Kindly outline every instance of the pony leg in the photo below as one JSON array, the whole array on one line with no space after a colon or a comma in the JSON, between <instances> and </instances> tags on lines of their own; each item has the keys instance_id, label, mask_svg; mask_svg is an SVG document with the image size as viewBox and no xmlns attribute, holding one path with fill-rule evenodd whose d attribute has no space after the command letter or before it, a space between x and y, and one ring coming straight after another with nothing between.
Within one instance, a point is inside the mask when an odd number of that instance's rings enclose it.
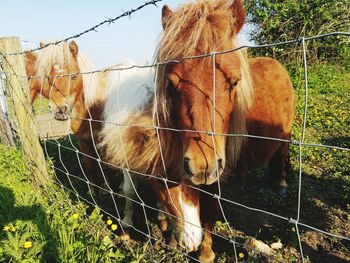
<instances>
[{"instance_id":1,"label":"pony leg","mask_svg":"<svg viewBox=\"0 0 350 263\"><path fill-rule=\"evenodd\" d=\"M123 170L123 193L126 198L125 197L124 217L122 221L122 224L124 228L126 228L125 234L123 238L126 239L130 239L129 229L133 226L132 215L133 217L133 201L130 199L135 199L136 195L135 188L137 188L138 180L136 180L136 176L132 173L129 172L129 173L125 170Z\"/></svg>"},{"instance_id":2,"label":"pony leg","mask_svg":"<svg viewBox=\"0 0 350 263\"><path fill-rule=\"evenodd\" d=\"M91 139L80 139L79 141L80 151L85 154L86 154L93 157L92 158L85 156L83 156L83 162L87 170L86 174L91 182L99 186L102 186L103 182L103 177L100 173L100 171L97 162L97 155L92 144ZM96 159L91 159L94 158Z\"/></svg>"},{"instance_id":3,"label":"pony leg","mask_svg":"<svg viewBox=\"0 0 350 263\"><path fill-rule=\"evenodd\" d=\"M288 186L286 181L287 177L287 167L289 160L289 147L288 143L281 142L281 146L280 147L269 161L269 174L272 185L278 188L281 195L286 195Z\"/></svg>"},{"instance_id":4,"label":"pony leg","mask_svg":"<svg viewBox=\"0 0 350 263\"><path fill-rule=\"evenodd\" d=\"M200 204L201 206L200 213L202 224L205 230L204 232L204 236L202 241L200 250L199 257L200 262L206 263L210 263L214 262L215 254L212 249L212 236L210 232L213 229L215 222L219 216L219 210L218 201L211 196L205 193L201 193L200 198ZM210 185L207 189L203 189L209 192L213 192L213 190L217 189L217 184Z\"/></svg>"},{"instance_id":5,"label":"pony leg","mask_svg":"<svg viewBox=\"0 0 350 263\"><path fill-rule=\"evenodd\" d=\"M162 232L167 231L169 227L166 215L163 211L165 211L165 209L161 202L157 202L157 206L160 211L158 213L157 217L159 224L160 228Z\"/></svg>"},{"instance_id":6,"label":"pony leg","mask_svg":"<svg viewBox=\"0 0 350 263\"><path fill-rule=\"evenodd\" d=\"M214 262L215 256L215 254L212 249L212 238L211 234L206 231L205 231L203 240L201 246L199 258L199 261L203 263L210 263ZM204 225L205 230L207 230L209 229L205 226Z\"/></svg>"}]
</instances>

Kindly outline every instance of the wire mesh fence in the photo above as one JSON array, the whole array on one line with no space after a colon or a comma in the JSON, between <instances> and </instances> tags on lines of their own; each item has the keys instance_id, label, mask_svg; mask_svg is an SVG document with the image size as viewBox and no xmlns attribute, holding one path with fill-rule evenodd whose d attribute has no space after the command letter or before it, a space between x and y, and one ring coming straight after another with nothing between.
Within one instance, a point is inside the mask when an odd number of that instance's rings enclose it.
<instances>
[{"instance_id":1,"label":"wire mesh fence","mask_svg":"<svg viewBox=\"0 0 350 263\"><path fill-rule=\"evenodd\" d=\"M309 102L314 93L310 94L309 71L305 41L325 40L329 36L350 36L350 32L333 32L325 35L304 37L286 42L263 45L243 46L230 50L143 65L121 65L95 70L86 63L78 72L66 70L68 61L63 57L51 64L48 71L36 69L42 74L26 75L23 66L20 72L14 69L3 71L2 78L7 83L0 90L2 111L1 126L1 139L13 146L16 139L26 150L25 155L37 156L36 138L27 140L22 138L39 136L45 156L54 172L54 177L48 179L78 199L100 209L104 213L118 222L125 244L129 245L129 235L142 237L149 245L147 252L150 260L161 246L172 251L174 239L178 241L177 251L189 260L200 261L190 252L199 248L193 244L208 233L215 237L214 243L223 244L220 253L228 255L225 260L238 262L247 250L252 257L266 257L282 263L287 259L278 250L254 238L275 235L268 240L283 240L293 235L295 243L288 241L290 257L303 262L312 259L311 239L336 239L345 255L349 252L349 219L346 215L347 207L343 210L344 220L336 221L331 210L343 206L325 199L330 196L346 199L349 195L349 184L346 180L349 170L349 137L345 135L338 143L313 141L308 129L318 132L317 127L308 126ZM297 87L299 107L293 129L292 139L286 139L248 134L216 133L215 124L213 130L202 130L182 129L162 125L157 106L163 98L159 97L157 75L161 66L181 63L186 60L202 60L209 57L212 61L213 83L213 94L216 94L216 58L248 48L266 48L299 43L303 56L302 64L303 72L299 83L303 83L304 88ZM290 184L288 197L281 197L262 186L264 169L258 170L249 175L246 183L242 184L237 177L227 179L225 183L219 178L215 184L216 190L191 184L185 178L185 172L176 178L170 176L168 160L164 152L169 147L162 142L162 133L179 134L189 133L207 135L213 138L213 146L216 147L216 137L238 137L266 141L276 141L289 144L293 168L289 175L296 178ZM173 193L174 189L180 189L180 197L189 190L195 197L193 203L199 202L199 198L208 201L215 200L219 208L221 221L217 222L213 229L207 229L198 219L200 214L210 213L204 203L200 209L190 212L178 211L183 208ZM324 156L335 151L343 166L339 178L310 176L310 171L322 167L310 167L310 149L317 149L317 153ZM20 51L0 52L2 63L8 63L9 56L21 58L29 52L38 51L37 60L41 59L41 54L51 49L68 47L72 48L70 40L92 31L103 24L113 22L157 1L151 1L114 19L107 20L83 32L62 40L25 52ZM150 157L147 167L141 167L134 161L130 161L129 145L123 132L127 127L129 136L143 135L134 139L139 144L146 145L150 143L154 152L134 152L140 159ZM173 227L170 237L170 244L156 233L154 225L159 221L164 223L167 218ZM37 88L39 96L33 106L29 104L28 93ZM307 192L318 187L317 194L326 192L324 201L313 197ZM108 84L101 89L106 95L101 95L94 89L101 78ZM19 80L19 87L13 88L8 80L11 76ZM117 146L103 144L103 140L112 136ZM111 149L118 152L118 157L110 157L107 151ZM157 162L159 172L153 173L151 162ZM217 123L215 110L213 116L207 116L208 120ZM43 172L42 167L28 160L39 172ZM340 183L342 187L332 187L329 183ZM315 201L324 203L319 206L313 205ZM81 86L83 95L76 92ZM337 228L331 226L346 222ZM217 108L213 97L213 109ZM158 196L166 196L165 201ZM322 209L322 217L317 210ZM88 59L80 56L81 61ZM49 74L54 69L55 75ZM134 92L132 86L138 88Z\"/></svg>"}]
</instances>

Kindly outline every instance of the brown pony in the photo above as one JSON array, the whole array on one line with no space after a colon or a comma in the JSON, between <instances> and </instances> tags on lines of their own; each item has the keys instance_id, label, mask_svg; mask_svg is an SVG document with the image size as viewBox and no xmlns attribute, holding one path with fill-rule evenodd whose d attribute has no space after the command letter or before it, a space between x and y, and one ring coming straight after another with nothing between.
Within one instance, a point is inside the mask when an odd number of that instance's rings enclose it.
<instances>
[{"instance_id":1,"label":"brown pony","mask_svg":"<svg viewBox=\"0 0 350 263\"><path fill-rule=\"evenodd\" d=\"M217 199L193 188L191 184L213 193L218 193L219 179L233 168L242 169L246 167L252 168L269 161L271 183L286 187L286 163L288 156L288 144L279 141L245 138L247 134L290 140L292 123L294 116L294 92L289 75L279 62L270 58L262 58L248 59L244 51L229 52L225 54L213 53L236 48L234 40L244 24L245 14L242 0L233 1L223 0L216 1L204 0L184 5L174 12L164 5L162 12L163 35L156 56L156 62L179 60L179 62L159 63L157 77L156 100L139 108L134 114L130 115L126 125L119 126L106 124L103 130L104 138L101 145L105 147L107 159L113 162L133 171L151 174L150 181L169 218L173 222L175 239L188 251L200 250L199 259L203 262L213 262L215 255L212 250L212 238L210 232L216 219L220 216ZM183 60L184 57L211 54L213 55ZM174 184L166 183L170 180L178 182ZM146 128L153 125L160 128ZM111 119L110 123L119 121ZM204 234L201 227L205 229Z\"/></svg>"},{"instance_id":2,"label":"brown pony","mask_svg":"<svg viewBox=\"0 0 350 263\"><path fill-rule=\"evenodd\" d=\"M80 149L83 154L83 160L88 171L88 177L92 182L100 186L103 182L103 177L100 173L100 168L96 161L100 157L96 150L95 143L98 138L98 133L101 128L100 121L104 105L104 89L107 73L88 74L84 75L78 73L82 72L86 72L94 70L93 66L86 56L80 52L75 41L65 43L61 43L57 45L51 45L39 51L38 54L27 52L25 56L27 76L31 76L29 82L29 86L32 102L35 100L39 93L50 100L50 109L55 119L60 120L65 120L69 119L71 129L78 139Z\"/></svg>"},{"instance_id":3,"label":"brown pony","mask_svg":"<svg viewBox=\"0 0 350 263\"><path fill-rule=\"evenodd\" d=\"M166 64L158 73L159 93L160 103L158 111L168 127L186 130L179 135L179 154L176 158L182 159L184 172L194 185L210 185L217 181L224 171L224 167L233 167L239 160L239 168L246 167L252 168L269 161L271 183L284 187L286 186L286 162L288 158L288 144L279 141L256 139L233 136L223 136L227 134L247 134L290 140L294 114L294 92L288 72L276 60L269 58L257 58L248 60L242 52L232 52L225 54L202 58L184 60L179 63ZM158 61L177 60L187 57L223 51L235 48L234 40L244 24L245 11L241 0L229 1L225 0L217 1L205 0L185 5L173 13L166 5L163 9L162 20L164 30L163 37L160 43L157 56ZM206 207L201 210L201 218L204 228L211 229L217 215L213 209L218 206L216 200L202 195L201 205L205 201ZM200 257L210 262L214 257L211 247L211 234L205 232Z\"/></svg>"}]
</instances>

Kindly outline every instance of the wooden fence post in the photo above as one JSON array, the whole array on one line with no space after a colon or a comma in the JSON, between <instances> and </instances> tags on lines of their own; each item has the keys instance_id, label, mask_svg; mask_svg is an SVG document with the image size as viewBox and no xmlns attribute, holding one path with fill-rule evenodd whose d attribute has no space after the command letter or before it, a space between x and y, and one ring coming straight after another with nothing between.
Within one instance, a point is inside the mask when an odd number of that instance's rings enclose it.
<instances>
[{"instance_id":1,"label":"wooden fence post","mask_svg":"<svg viewBox=\"0 0 350 263\"><path fill-rule=\"evenodd\" d=\"M10 118L13 118L15 124L15 128L20 139L23 150L25 160L29 167L33 173L35 181L40 185L44 185L48 178L48 174L43 150L40 144L38 131L35 122L34 116L29 99L28 81L27 80L23 55L11 55L11 53L21 52L22 51L19 37L4 37L0 39L0 59L2 62L2 67L6 76L5 85L7 89L10 100L9 106L10 110Z\"/></svg>"}]
</instances>

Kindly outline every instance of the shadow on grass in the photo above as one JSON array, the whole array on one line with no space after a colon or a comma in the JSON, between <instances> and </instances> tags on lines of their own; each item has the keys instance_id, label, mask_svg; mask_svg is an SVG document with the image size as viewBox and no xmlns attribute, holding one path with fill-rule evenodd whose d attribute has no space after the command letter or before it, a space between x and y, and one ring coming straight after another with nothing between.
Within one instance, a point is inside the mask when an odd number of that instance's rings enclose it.
<instances>
[{"instance_id":1,"label":"shadow on grass","mask_svg":"<svg viewBox=\"0 0 350 263\"><path fill-rule=\"evenodd\" d=\"M328 232L349 238L350 223L348 219L347 207L350 194L350 182L344 177L334 177L325 170L321 177L316 178L313 174L303 172L301 188L300 222ZM246 182L245 190L243 192L239 178L232 177L224 187L223 197L234 202L273 213L288 218L296 219L298 211L298 169L293 170L289 173L292 177L289 182L288 196L283 198L266 186L265 169L259 169L249 173ZM291 246L299 251L298 237L295 229L295 225L286 220L260 212L250 210L234 204L222 202L227 219L236 232L239 243L244 243L247 236L254 237L263 241L268 244L281 240L284 247ZM331 237L305 227L299 226L304 255L309 257L312 262L344 262L350 257L350 241ZM228 244L224 245L220 240L217 245L218 250L224 251L230 248Z\"/></svg>"},{"instance_id":2,"label":"shadow on grass","mask_svg":"<svg viewBox=\"0 0 350 263\"><path fill-rule=\"evenodd\" d=\"M346 236L348 222L346 216L346 202L350 187L349 182L341 177L336 177L326 173L330 171L325 171L321 177L316 178L314 174L303 172L302 177L300 222L331 232L335 232ZM92 203L96 202L97 206L116 217L118 217L117 209L122 218L125 198L119 198L115 195L113 200L109 191L106 186L102 186L104 194L96 195L102 189L92 186L91 188L95 194L93 201L85 178L88 172L85 168L80 166L79 160L82 164L82 155L76 153L74 147L80 148L72 135L72 141L65 138L46 142L47 153L54 165L58 182L68 188L72 198L76 198L77 194ZM298 207L298 172L297 167L290 171L289 192L287 198L283 198L266 186L265 168L250 173L247 178L246 190L242 192L241 183L233 176L224 186L223 197L238 203L271 212L284 217L296 219ZM298 239L294 228L294 224L267 214L251 211L233 204L222 202L226 217L237 234L237 239L240 243L244 243L247 237L254 237L270 244L280 239L285 247L293 247L296 253L299 249ZM334 262L343 262L343 258L349 253L349 242L336 239L332 239L320 233L315 236L309 235L310 229L300 227L302 244L304 249L304 254L314 262L321 262L330 259ZM134 226L143 233L147 233L144 212L140 205L134 205ZM154 195L147 183L141 183L138 189L141 196L146 204L156 207ZM232 245L225 241L215 238L214 246L216 251L220 253L233 254ZM109 182L114 192L118 193L122 176L119 171L114 170L113 181ZM156 213L146 209L146 217L152 222L156 222ZM141 233L134 232L134 239L143 240L147 238ZM91 210L95 207L91 206Z\"/></svg>"},{"instance_id":3,"label":"shadow on grass","mask_svg":"<svg viewBox=\"0 0 350 263\"><path fill-rule=\"evenodd\" d=\"M336 137L332 137L327 139L322 142L327 145L331 145L341 147L350 148L350 137L348 136L340 136Z\"/></svg>"},{"instance_id":4,"label":"shadow on grass","mask_svg":"<svg viewBox=\"0 0 350 263\"><path fill-rule=\"evenodd\" d=\"M0 187L0 221L4 226L16 221L17 220L30 221L37 226L38 230L45 240L45 244L42 249L42 254L40 262L59 262L58 247L58 242L57 233L51 230L48 222L47 217L41 205L37 204L30 206L15 206L15 197L13 192L11 189L1 186ZM1 235L0 240L1 242Z\"/></svg>"}]
</instances>

